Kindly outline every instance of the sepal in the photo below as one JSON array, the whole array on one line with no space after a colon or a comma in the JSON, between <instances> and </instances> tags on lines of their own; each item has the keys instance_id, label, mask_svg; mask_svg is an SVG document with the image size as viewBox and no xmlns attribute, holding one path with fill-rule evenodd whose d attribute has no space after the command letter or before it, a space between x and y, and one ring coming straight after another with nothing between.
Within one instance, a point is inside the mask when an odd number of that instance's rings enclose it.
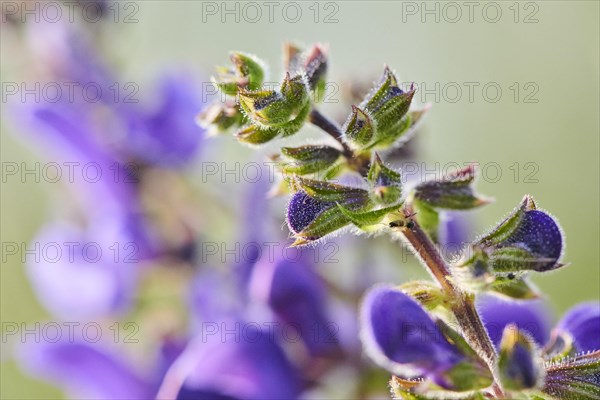
<instances>
[{"instance_id":1,"label":"sepal","mask_svg":"<svg viewBox=\"0 0 600 400\"><path fill-rule=\"evenodd\" d=\"M341 212L357 227L365 231L382 222L389 214L397 212L401 207L401 204L397 204L392 206L375 210L353 211L345 207L338 203L337 205Z\"/></svg>"},{"instance_id":2,"label":"sepal","mask_svg":"<svg viewBox=\"0 0 600 400\"><path fill-rule=\"evenodd\" d=\"M306 84L300 75L293 77L287 74L281 86L280 91L268 90L260 90L254 91L242 89L239 90L239 97L240 105L247 116L253 123L266 127L277 127L286 128L291 121L298 121L298 116L302 115L305 117L300 121L303 123L310 109L308 102L308 95Z\"/></svg>"},{"instance_id":3,"label":"sepal","mask_svg":"<svg viewBox=\"0 0 600 400\"><path fill-rule=\"evenodd\" d=\"M449 209L456 210L464 210L473 208L488 204L490 200L475 193L473 186L475 178L475 169L474 165L470 165L441 179L424 182L416 186L413 193L413 197L428 205L433 208Z\"/></svg>"},{"instance_id":4,"label":"sepal","mask_svg":"<svg viewBox=\"0 0 600 400\"><path fill-rule=\"evenodd\" d=\"M228 131L231 128L241 126L244 122L244 116L239 110L237 104L230 102L226 102L224 103L214 103L210 105L197 116L196 121L199 126L208 130L208 134L212 136Z\"/></svg>"},{"instance_id":5,"label":"sepal","mask_svg":"<svg viewBox=\"0 0 600 400\"><path fill-rule=\"evenodd\" d=\"M375 132L374 123L370 115L358 107L353 105L351 113L343 127L344 136L347 143L349 143L353 148L360 149L366 147L371 141Z\"/></svg>"},{"instance_id":6,"label":"sepal","mask_svg":"<svg viewBox=\"0 0 600 400\"><path fill-rule=\"evenodd\" d=\"M391 204L396 202L400 199L401 195L402 182L400 173L384 165L377 152L368 172L367 179L372 188L373 195L373 199L380 204Z\"/></svg>"},{"instance_id":7,"label":"sepal","mask_svg":"<svg viewBox=\"0 0 600 400\"><path fill-rule=\"evenodd\" d=\"M281 158L278 158L282 172L286 174L308 175L307 174L323 172L334 165L341 155L341 151L333 147L324 145L307 145L295 148L289 147L283 147L281 150Z\"/></svg>"},{"instance_id":8,"label":"sepal","mask_svg":"<svg viewBox=\"0 0 600 400\"><path fill-rule=\"evenodd\" d=\"M240 89L244 89L253 91L261 89L265 76L265 64L255 56L240 52L232 52L230 58L235 68L221 67L217 68L218 77L212 77L212 81L224 94L233 96L237 95Z\"/></svg>"}]
</instances>

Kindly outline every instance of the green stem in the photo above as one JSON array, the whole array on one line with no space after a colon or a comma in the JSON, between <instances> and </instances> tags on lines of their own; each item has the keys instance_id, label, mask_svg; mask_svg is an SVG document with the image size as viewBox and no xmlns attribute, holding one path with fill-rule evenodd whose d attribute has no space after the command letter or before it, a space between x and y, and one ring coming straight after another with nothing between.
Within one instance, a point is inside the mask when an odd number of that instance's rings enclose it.
<instances>
[{"instance_id":1,"label":"green stem","mask_svg":"<svg viewBox=\"0 0 600 400\"><path fill-rule=\"evenodd\" d=\"M495 375L497 354L485 328L475 307L473 297L460 290L451 279L451 269L441 255L437 247L431 240L427 234L412 217L414 214L409 206L404 208L406 222L400 227L400 231L412 246L416 254L439 284L452 303L452 311L455 316L464 336L467 341L489 367L491 372ZM496 376L492 389L496 397L502 398L504 394Z\"/></svg>"},{"instance_id":2,"label":"green stem","mask_svg":"<svg viewBox=\"0 0 600 400\"><path fill-rule=\"evenodd\" d=\"M336 140L343 147L343 154L347 161L349 167L359 172L362 176L366 176L368 172L370 160L370 153L358 153L352 150L344 140L342 131L338 124L328 118L319 112L317 109L313 108L310 113L309 120L312 124L320 128Z\"/></svg>"},{"instance_id":3,"label":"green stem","mask_svg":"<svg viewBox=\"0 0 600 400\"><path fill-rule=\"evenodd\" d=\"M343 134L338 124L328 118L324 115L320 113L317 109L313 108L309 115L309 121L316 126L320 128L335 139L342 146L344 151L344 155L348 158L353 158L354 154L353 150L344 142L343 138Z\"/></svg>"}]
</instances>

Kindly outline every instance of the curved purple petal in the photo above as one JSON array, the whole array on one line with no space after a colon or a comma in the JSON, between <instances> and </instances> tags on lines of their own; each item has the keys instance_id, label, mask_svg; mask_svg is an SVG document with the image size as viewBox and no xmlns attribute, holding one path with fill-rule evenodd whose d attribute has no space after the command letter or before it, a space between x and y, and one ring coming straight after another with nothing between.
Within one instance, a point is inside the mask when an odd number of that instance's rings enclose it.
<instances>
[{"instance_id":1,"label":"curved purple petal","mask_svg":"<svg viewBox=\"0 0 600 400\"><path fill-rule=\"evenodd\" d=\"M159 394L159 398L173 396L179 399L204 398L261 400L266 399L295 399L300 392L301 386L297 371L292 367L282 350L266 333L252 324L240 322L238 336L232 333L225 335L220 332L213 335L203 335L190 344L168 373ZM228 329L235 329L232 325Z\"/></svg>"},{"instance_id":2,"label":"curved purple petal","mask_svg":"<svg viewBox=\"0 0 600 400\"><path fill-rule=\"evenodd\" d=\"M400 374L407 377L425 375L431 376L448 370L464 358L453 345L448 342L436 324L417 302L403 293L391 287L381 286L376 286L368 292L361 307L360 319L361 323L361 336L367 352L375 361L392 372Z\"/></svg>"},{"instance_id":3,"label":"curved purple petal","mask_svg":"<svg viewBox=\"0 0 600 400\"><path fill-rule=\"evenodd\" d=\"M498 347L501 340L504 329L507 325L513 323L522 331L527 332L539 346L544 346L549 338L549 332L551 328L550 314L544 303L538 300L509 300L490 295L484 295L477 299L477 305L480 315L493 343Z\"/></svg>"},{"instance_id":4,"label":"curved purple petal","mask_svg":"<svg viewBox=\"0 0 600 400\"><path fill-rule=\"evenodd\" d=\"M569 310L563 317L557 326L557 330L565 331L571 335L574 339L577 352L584 352L598 350L600 349L600 302L588 302L577 305Z\"/></svg>"},{"instance_id":5,"label":"curved purple petal","mask_svg":"<svg viewBox=\"0 0 600 400\"><path fill-rule=\"evenodd\" d=\"M327 312L327 301L325 287L308 258L315 255L311 249L291 249L280 258L272 261L265 257L255 266L250 283L250 293L253 298L263 301L268 304L282 322L297 330L303 341L312 355L331 353L339 351L339 344L336 337L337 327Z\"/></svg>"},{"instance_id":6,"label":"curved purple petal","mask_svg":"<svg viewBox=\"0 0 600 400\"><path fill-rule=\"evenodd\" d=\"M311 197L302 191L297 191L291 198L288 205L286 218L289 229L294 233L298 233L311 224L318 216L322 212L336 205L332 202L324 202Z\"/></svg>"},{"instance_id":7,"label":"curved purple petal","mask_svg":"<svg viewBox=\"0 0 600 400\"><path fill-rule=\"evenodd\" d=\"M59 386L68 392L73 399L147 399L153 397L152 384L137 374L129 365L107 349L101 346L83 342L63 340L55 343L45 342L25 344L20 350L17 355L19 363L29 374Z\"/></svg>"},{"instance_id":8,"label":"curved purple petal","mask_svg":"<svg viewBox=\"0 0 600 400\"><path fill-rule=\"evenodd\" d=\"M545 212L538 210L530 210L525 212L518 226L512 234L502 244L502 246L510 246L514 245L523 247L532 253L537 258L547 259L548 260L536 267L536 271L546 271L555 268L557 262L561 257L563 249L563 236L560 228L556 220Z\"/></svg>"}]
</instances>

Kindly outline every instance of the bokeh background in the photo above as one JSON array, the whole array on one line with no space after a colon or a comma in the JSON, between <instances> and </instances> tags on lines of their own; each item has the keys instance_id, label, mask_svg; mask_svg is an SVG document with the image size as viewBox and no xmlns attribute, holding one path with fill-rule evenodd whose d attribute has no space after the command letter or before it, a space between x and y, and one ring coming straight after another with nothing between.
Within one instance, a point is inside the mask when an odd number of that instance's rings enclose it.
<instances>
[{"instance_id":1,"label":"bokeh background","mask_svg":"<svg viewBox=\"0 0 600 400\"><path fill-rule=\"evenodd\" d=\"M241 50L257 54L270 63L272 78L281 76L281 51L284 40L327 43L331 61L328 80L332 82L371 82L378 76L385 62L396 70L403 81L413 81L429 91L417 93L417 101L434 105L414 144L420 162L435 170L451 163L477 162L485 167L479 183L480 191L495 198L494 204L473 212L473 235L490 227L516 206L525 193L531 193L542 207L558 217L567 236L566 269L533 278L559 314L577 302L600 298L600 157L599 94L600 4L596 1L497 2L493 10L478 2L470 17L468 8L458 1L458 9L443 2L359 1L298 2L290 9L286 2L278 2L270 22L267 8L258 1L262 15L256 23L254 10L236 15L223 13L221 2L183 1L138 1L134 23L103 21L97 37L125 79L139 83L141 100L158 71L182 66L200 81L208 82L215 65L227 63L228 50ZM201 151L200 161L185 168L198 199L203 238L226 243L237 237L242 184L213 177L202 179L201 162L229 160L256 161L256 152L238 144L232 137L216 138ZM1 207L1 242L29 242L39 228L53 213L57 197L65 188L59 184L11 179L2 180ZM335 279L346 280L345 271L362 263L362 269L391 268L397 282L425 275L416 264L399 262L394 249L384 238L366 239L342 241L338 256L341 261L321 272ZM11 257L1 264L1 322L33 323L49 319L47 312L38 304L19 258ZM2 343L1 397L6 399L61 398L61 391L24 375L10 357L10 343ZM36 59L18 32L2 23L1 82L27 81L28 71L36 70ZM45 159L18 137L23 134L10 121L8 105L2 100L1 148L2 162L32 163ZM342 96L340 89L322 109L339 119L346 114L336 100ZM276 203L274 214L282 211L283 203ZM499 87L503 93L496 99L495 89ZM233 10L236 2L225 3Z\"/></svg>"}]
</instances>

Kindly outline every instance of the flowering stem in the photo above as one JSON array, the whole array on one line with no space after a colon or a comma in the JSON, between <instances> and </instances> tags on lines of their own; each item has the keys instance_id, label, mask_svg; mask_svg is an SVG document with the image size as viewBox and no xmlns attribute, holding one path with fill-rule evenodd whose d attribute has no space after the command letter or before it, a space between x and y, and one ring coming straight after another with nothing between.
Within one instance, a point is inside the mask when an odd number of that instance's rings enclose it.
<instances>
[{"instance_id":1,"label":"flowering stem","mask_svg":"<svg viewBox=\"0 0 600 400\"><path fill-rule=\"evenodd\" d=\"M475 351L479 354L489 367L491 372L495 375L497 354L475 307L473 296L469 295L458 288L451 279L450 268L441 255L437 247L431 240L427 234L412 217L414 213L409 205L404 207L406 222L400 227L400 231L412 246L416 254L438 282L445 293L452 302L452 311L467 341ZM503 398L503 391L496 376L492 389L497 398Z\"/></svg>"},{"instance_id":2,"label":"flowering stem","mask_svg":"<svg viewBox=\"0 0 600 400\"><path fill-rule=\"evenodd\" d=\"M354 157L354 153L350 147L343 141L343 135L341 129L338 124L328 118L319 112L317 109L313 108L310 113L309 117L309 121L316 126L320 128L335 139L339 143L340 143L344 150L344 155L348 158Z\"/></svg>"}]
</instances>

